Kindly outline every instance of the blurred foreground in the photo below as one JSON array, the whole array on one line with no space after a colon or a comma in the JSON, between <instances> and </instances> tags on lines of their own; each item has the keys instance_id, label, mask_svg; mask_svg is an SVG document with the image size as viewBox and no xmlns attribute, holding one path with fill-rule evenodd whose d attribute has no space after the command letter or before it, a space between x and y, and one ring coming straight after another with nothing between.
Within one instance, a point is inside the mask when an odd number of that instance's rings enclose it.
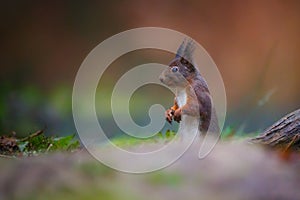
<instances>
[{"instance_id":1,"label":"blurred foreground","mask_svg":"<svg viewBox=\"0 0 300 200\"><path fill-rule=\"evenodd\" d=\"M289 162L281 160L277 153L265 150L259 147L237 142L232 143L220 142L209 156L203 160L197 160L198 144L194 144L176 163L169 167L154 173L139 175L121 173L110 169L102 165L83 150L73 154L65 154L61 153L17 160L9 159L1 159L0 163L2 167L0 173L0 199L104 199L108 200L115 199L223 199L300 199L299 187L300 181L299 168L300 162L299 158ZM147 149L147 144L142 147Z\"/></svg>"}]
</instances>

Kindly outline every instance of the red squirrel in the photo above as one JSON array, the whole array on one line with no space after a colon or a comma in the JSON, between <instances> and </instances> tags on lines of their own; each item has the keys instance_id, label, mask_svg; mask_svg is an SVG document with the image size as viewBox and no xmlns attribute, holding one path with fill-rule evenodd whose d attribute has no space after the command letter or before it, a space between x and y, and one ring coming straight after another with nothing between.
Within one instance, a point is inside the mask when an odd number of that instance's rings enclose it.
<instances>
[{"instance_id":1,"label":"red squirrel","mask_svg":"<svg viewBox=\"0 0 300 200\"><path fill-rule=\"evenodd\" d=\"M212 132L219 133L219 129L218 122L215 111L213 107L212 99L209 91L208 86L205 80L201 75L198 69L195 65L193 61L193 54L195 47L195 43L191 40L185 40L180 46L177 52L175 59L172 60L167 69L164 70L160 76L160 81L166 85L176 90L176 95L174 101L174 105L170 109L166 110L165 114L166 120L171 124L173 119L179 123L186 123L183 125L189 126L188 122L184 121L183 115L186 115L198 118L199 122L198 130L202 133L206 134L207 131Z\"/></svg>"}]
</instances>

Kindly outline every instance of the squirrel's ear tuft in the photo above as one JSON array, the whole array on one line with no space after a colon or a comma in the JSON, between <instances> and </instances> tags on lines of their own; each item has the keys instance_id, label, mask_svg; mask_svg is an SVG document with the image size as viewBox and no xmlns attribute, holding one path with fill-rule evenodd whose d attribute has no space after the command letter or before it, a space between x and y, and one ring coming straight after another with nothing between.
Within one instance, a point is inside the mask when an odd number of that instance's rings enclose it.
<instances>
[{"instance_id":1,"label":"squirrel's ear tuft","mask_svg":"<svg viewBox=\"0 0 300 200\"><path fill-rule=\"evenodd\" d=\"M185 45L186 41L186 38L181 44L178 49L176 54L175 58L179 58L183 56L183 53L185 49L186 43Z\"/></svg>"},{"instance_id":2,"label":"squirrel's ear tuft","mask_svg":"<svg viewBox=\"0 0 300 200\"><path fill-rule=\"evenodd\" d=\"M195 48L195 42L191 39L190 38L187 42L184 52L183 56L184 56L191 64L193 60L193 56Z\"/></svg>"},{"instance_id":3,"label":"squirrel's ear tuft","mask_svg":"<svg viewBox=\"0 0 300 200\"><path fill-rule=\"evenodd\" d=\"M190 38L186 38L182 43L178 49L176 54L176 58L183 57L187 60L192 63L193 59L193 55L195 48L195 42Z\"/></svg>"}]
</instances>

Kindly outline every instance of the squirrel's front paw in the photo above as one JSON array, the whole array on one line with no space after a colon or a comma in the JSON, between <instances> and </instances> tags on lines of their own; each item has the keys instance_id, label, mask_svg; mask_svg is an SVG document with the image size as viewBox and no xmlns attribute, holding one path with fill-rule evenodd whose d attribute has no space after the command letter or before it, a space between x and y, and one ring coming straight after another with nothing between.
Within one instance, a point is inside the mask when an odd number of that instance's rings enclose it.
<instances>
[{"instance_id":1,"label":"squirrel's front paw","mask_svg":"<svg viewBox=\"0 0 300 200\"><path fill-rule=\"evenodd\" d=\"M175 121L179 123L181 120L181 116L182 112L181 108L177 108L179 109L175 110L174 115L173 113L174 121Z\"/></svg>"},{"instance_id":2,"label":"squirrel's front paw","mask_svg":"<svg viewBox=\"0 0 300 200\"><path fill-rule=\"evenodd\" d=\"M167 111L166 109L165 116L166 120L171 124L173 119L174 111L173 109L168 109Z\"/></svg>"}]
</instances>

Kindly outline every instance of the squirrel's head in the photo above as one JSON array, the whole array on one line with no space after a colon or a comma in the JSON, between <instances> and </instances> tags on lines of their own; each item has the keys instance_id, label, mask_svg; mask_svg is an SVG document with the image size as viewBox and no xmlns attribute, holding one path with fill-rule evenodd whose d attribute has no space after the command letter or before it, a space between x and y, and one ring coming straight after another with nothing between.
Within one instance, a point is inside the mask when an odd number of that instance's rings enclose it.
<instances>
[{"instance_id":1,"label":"squirrel's head","mask_svg":"<svg viewBox=\"0 0 300 200\"><path fill-rule=\"evenodd\" d=\"M199 73L197 68L194 66L193 61L193 54L195 47L194 42L191 40L187 41L185 40L180 46L177 52L175 59L172 60L168 68L164 70L160 76L160 81L170 87L186 87L192 81L195 76Z\"/></svg>"}]
</instances>

